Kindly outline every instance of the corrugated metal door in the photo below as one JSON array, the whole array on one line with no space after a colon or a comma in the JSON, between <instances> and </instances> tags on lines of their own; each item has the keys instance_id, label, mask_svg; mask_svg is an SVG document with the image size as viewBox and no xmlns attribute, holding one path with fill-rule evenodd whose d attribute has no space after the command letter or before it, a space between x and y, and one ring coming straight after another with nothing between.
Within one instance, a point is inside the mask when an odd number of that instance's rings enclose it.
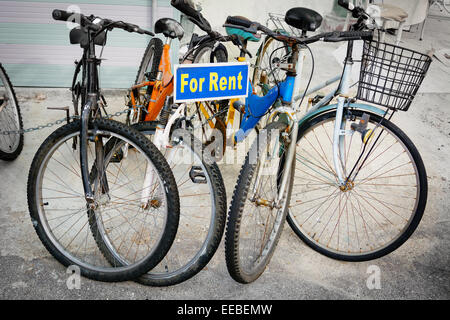
<instances>
[{"instance_id":1,"label":"corrugated metal door","mask_svg":"<svg viewBox=\"0 0 450 320\"><path fill-rule=\"evenodd\" d=\"M157 0L156 16L152 16L152 0L28 0L10 1L0 0L0 60L7 70L10 77L15 86L62 87L70 86L74 68L74 60L81 58L82 50L78 45L70 45L69 40L70 27L64 22L52 20L52 12L55 8L65 10L72 8L79 9L81 13L88 15L92 14L114 20L120 20L136 24L148 30L153 30L153 24L152 18L171 17L179 20L179 12L170 6L170 0ZM105 88L127 88L133 83L141 59L146 46L151 37L116 29L108 33L108 39L101 58L107 59L102 62L101 69L101 86ZM172 56L177 52L177 41L174 41Z\"/></svg>"}]
</instances>

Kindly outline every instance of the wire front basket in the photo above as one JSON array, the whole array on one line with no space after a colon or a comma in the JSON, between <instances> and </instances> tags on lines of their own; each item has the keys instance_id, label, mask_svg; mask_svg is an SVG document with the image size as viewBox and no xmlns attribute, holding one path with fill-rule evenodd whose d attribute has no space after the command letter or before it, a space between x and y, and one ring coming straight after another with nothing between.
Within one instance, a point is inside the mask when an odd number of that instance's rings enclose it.
<instances>
[{"instance_id":1,"label":"wire front basket","mask_svg":"<svg viewBox=\"0 0 450 320\"><path fill-rule=\"evenodd\" d=\"M358 91L356 98L370 103L374 103L388 108L394 110L398 110L407 111L413 100L426 74L432 59L427 55L401 47L373 40L364 42Z\"/></svg>"}]
</instances>

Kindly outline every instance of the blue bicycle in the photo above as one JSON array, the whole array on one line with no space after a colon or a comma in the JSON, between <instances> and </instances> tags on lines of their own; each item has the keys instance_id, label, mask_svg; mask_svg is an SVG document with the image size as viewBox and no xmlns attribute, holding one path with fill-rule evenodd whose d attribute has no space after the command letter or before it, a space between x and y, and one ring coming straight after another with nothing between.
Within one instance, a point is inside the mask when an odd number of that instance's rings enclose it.
<instances>
[{"instance_id":1,"label":"blue bicycle","mask_svg":"<svg viewBox=\"0 0 450 320\"><path fill-rule=\"evenodd\" d=\"M351 31L322 33L308 38L307 32L317 30L322 20L320 14L305 8L293 8L286 13L285 22L303 33L298 37L272 31L259 23L246 20L241 17L229 17L224 27L251 34L261 32L273 39L282 42L286 56L271 65L285 71L284 79L275 79L275 84L262 98L253 93L246 100L240 128L235 135L236 142L242 141L264 116L268 125L261 131L248 153L233 194L227 225L225 245L227 267L231 276L238 282L247 283L254 281L261 275L270 260L281 234L286 217L291 227L305 242L316 250L332 258L351 261L362 261L380 257L396 249L408 239L416 228L423 214L427 197L427 178L422 159L410 139L390 121L395 111L408 109L428 69L431 59L420 53L374 40L374 32L367 27L370 18L364 10L340 0L339 4L349 9L358 20ZM301 103L294 105L299 89L304 58L310 44L320 40L332 42L349 41L342 75L337 89L316 103L300 120L296 115ZM353 44L355 40L364 40L357 97L350 96L350 76L353 63ZM358 99L371 104L357 103ZM337 104L329 104L336 97Z\"/></svg>"}]
</instances>

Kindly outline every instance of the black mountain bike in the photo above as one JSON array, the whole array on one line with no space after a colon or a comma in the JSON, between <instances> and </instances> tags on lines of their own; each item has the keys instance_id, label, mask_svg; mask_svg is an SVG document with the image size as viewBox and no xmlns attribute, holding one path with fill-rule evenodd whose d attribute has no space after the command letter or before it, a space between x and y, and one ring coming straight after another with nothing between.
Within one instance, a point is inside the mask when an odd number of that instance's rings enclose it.
<instances>
[{"instance_id":1,"label":"black mountain bike","mask_svg":"<svg viewBox=\"0 0 450 320\"><path fill-rule=\"evenodd\" d=\"M28 179L28 203L33 225L39 237L49 252L65 266L78 265L83 276L102 281L121 281L135 279L152 269L164 258L171 246L176 234L179 218L179 196L173 175L164 157L154 145L139 132L121 123L105 118L103 110L104 104L99 86L98 69L100 62L95 53L95 45L105 45L108 31L116 28L148 35L154 35L132 24L62 11L53 10L53 19L64 21L75 21L81 26L70 30L70 42L81 46L83 54L75 74L81 69L82 78L79 85L75 85L74 99L81 99L80 115L55 131L42 143L33 160Z\"/></svg>"}]
</instances>

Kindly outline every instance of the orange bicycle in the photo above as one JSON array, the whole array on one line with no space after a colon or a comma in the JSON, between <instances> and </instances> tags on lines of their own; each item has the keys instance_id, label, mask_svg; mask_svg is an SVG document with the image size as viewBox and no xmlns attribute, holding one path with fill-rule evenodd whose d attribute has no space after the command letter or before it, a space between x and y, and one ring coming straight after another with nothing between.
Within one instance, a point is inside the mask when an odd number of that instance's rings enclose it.
<instances>
[{"instance_id":1,"label":"orange bicycle","mask_svg":"<svg viewBox=\"0 0 450 320\"><path fill-rule=\"evenodd\" d=\"M163 108L166 98L172 94L173 88L170 58L170 51L171 37L163 33L164 24L170 23L168 19L160 19L154 27L162 32L166 37L165 45L161 39L153 38L148 45L141 62L134 85L131 89L129 95L129 106L132 110L126 119L129 124L144 121L155 121ZM199 11L195 10L192 3L188 0L172 0L170 4L188 16L190 20L207 33L201 37L194 33L191 38L186 52L181 59L181 63L205 63L228 62L228 54L226 48L221 42L232 41L239 45L237 37L224 36L212 30L210 24ZM223 137L225 137L227 124L230 120L226 118L229 104L229 100L207 101L191 103L187 107L186 116L189 120L195 136L201 137L202 143L209 145L215 140L214 129L218 130ZM173 38L177 37L176 29L165 33L174 32ZM225 150L226 142L223 138L223 150ZM138 104L145 108L137 108ZM170 22L175 29L174 23Z\"/></svg>"}]
</instances>

